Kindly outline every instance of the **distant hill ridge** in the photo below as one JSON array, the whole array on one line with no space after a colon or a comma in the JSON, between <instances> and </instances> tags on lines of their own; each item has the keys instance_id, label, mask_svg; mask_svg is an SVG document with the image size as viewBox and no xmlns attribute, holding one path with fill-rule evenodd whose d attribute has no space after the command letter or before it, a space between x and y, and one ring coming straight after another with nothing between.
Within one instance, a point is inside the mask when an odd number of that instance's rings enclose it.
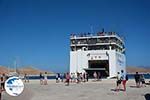
<instances>
[{"instance_id":1,"label":"distant hill ridge","mask_svg":"<svg viewBox=\"0 0 150 100\"><path fill-rule=\"evenodd\" d=\"M8 69L6 67L0 66L0 75L4 73L8 73Z\"/></svg>"},{"instance_id":2,"label":"distant hill ridge","mask_svg":"<svg viewBox=\"0 0 150 100\"><path fill-rule=\"evenodd\" d=\"M23 74L36 75L40 75L38 74L43 73L47 72L49 74L53 74L53 72L49 71L42 70L35 68L31 66L26 66L28 67L17 68L16 72L17 71L19 74ZM8 68L4 66L0 66L0 74L6 73L7 75L9 72L13 72L16 70L12 69L7 70L9 69Z\"/></svg>"},{"instance_id":3,"label":"distant hill ridge","mask_svg":"<svg viewBox=\"0 0 150 100\"><path fill-rule=\"evenodd\" d=\"M26 74L24 73L31 75L39 75L41 71L42 74L43 73L47 72L49 74L54 74L54 73L50 71L46 71L35 68L32 66L26 66L28 67L24 67L17 69L17 73L18 72L21 74ZM147 67L143 66L145 67L139 66L141 67L137 66L139 67L129 66L127 68L126 66L127 73L133 73L137 72L142 73L150 73L150 67ZM14 72L14 69L9 69L8 71L8 68L4 66L0 66L0 74L7 73L8 74L10 72Z\"/></svg>"},{"instance_id":4,"label":"distant hill ridge","mask_svg":"<svg viewBox=\"0 0 150 100\"><path fill-rule=\"evenodd\" d=\"M139 67L132 66L128 66L127 68L126 66L127 73L133 73L137 72L142 73L150 73L150 67L146 67L138 66Z\"/></svg>"}]
</instances>

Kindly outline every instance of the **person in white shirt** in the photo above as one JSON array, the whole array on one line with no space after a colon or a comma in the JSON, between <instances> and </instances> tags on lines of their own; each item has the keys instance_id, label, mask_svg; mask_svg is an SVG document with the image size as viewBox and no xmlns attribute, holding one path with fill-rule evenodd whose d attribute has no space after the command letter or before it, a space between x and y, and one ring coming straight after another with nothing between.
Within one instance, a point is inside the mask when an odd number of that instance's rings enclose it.
<instances>
[{"instance_id":1,"label":"person in white shirt","mask_svg":"<svg viewBox=\"0 0 150 100\"><path fill-rule=\"evenodd\" d=\"M121 81L122 83L120 72L117 72L117 79L116 83L117 83L116 91L119 91L121 87Z\"/></svg>"},{"instance_id":2,"label":"person in white shirt","mask_svg":"<svg viewBox=\"0 0 150 100\"><path fill-rule=\"evenodd\" d=\"M123 70L121 70L121 76L122 80L123 90L126 91L126 84L127 80L126 77L127 77Z\"/></svg>"},{"instance_id":3,"label":"person in white shirt","mask_svg":"<svg viewBox=\"0 0 150 100\"><path fill-rule=\"evenodd\" d=\"M44 85L45 85L49 84L47 82L47 72L45 72L44 77Z\"/></svg>"}]
</instances>

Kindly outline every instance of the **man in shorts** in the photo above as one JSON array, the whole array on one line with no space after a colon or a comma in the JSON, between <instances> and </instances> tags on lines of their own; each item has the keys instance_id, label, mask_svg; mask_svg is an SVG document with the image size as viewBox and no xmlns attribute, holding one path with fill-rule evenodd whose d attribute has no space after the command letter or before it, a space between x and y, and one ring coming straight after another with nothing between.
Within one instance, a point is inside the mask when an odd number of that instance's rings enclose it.
<instances>
[{"instance_id":1,"label":"man in shorts","mask_svg":"<svg viewBox=\"0 0 150 100\"><path fill-rule=\"evenodd\" d=\"M134 76L136 84L136 87L139 88L140 86L140 76L137 71L136 74Z\"/></svg>"},{"instance_id":2,"label":"man in shorts","mask_svg":"<svg viewBox=\"0 0 150 100\"><path fill-rule=\"evenodd\" d=\"M122 80L123 90L126 91L126 86L127 78L126 80L127 75L125 74L123 70L121 70L121 76Z\"/></svg>"},{"instance_id":3,"label":"man in shorts","mask_svg":"<svg viewBox=\"0 0 150 100\"><path fill-rule=\"evenodd\" d=\"M142 87L146 87L144 75L142 73L140 76L140 82L142 83L141 86Z\"/></svg>"},{"instance_id":4,"label":"man in shorts","mask_svg":"<svg viewBox=\"0 0 150 100\"><path fill-rule=\"evenodd\" d=\"M121 81L122 83L120 72L117 72L117 79L116 83L117 83L116 91L119 91L121 87Z\"/></svg>"}]
</instances>

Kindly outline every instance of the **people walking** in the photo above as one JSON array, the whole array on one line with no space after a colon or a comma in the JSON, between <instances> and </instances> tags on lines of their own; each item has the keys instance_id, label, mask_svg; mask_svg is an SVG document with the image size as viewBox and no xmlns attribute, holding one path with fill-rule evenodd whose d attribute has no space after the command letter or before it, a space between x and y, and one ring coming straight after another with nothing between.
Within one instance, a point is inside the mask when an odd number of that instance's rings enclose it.
<instances>
[{"instance_id":1,"label":"people walking","mask_svg":"<svg viewBox=\"0 0 150 100\"><path fill-rule=\"evenodd\" d=\"M99 71L97 74L97 80L100 81L101 81L101 73Z\"/></svg>"},{"instance_id":2,"label":"people walking","mask_svg":"<svg viewBox=\"0 0 150 100\"><path fill-rule=\"evenodd\" d=\"M136 87L139 88L140 86L140 76L137 71L136 74L134 76L136 84Z\"/></svg>"},{"instance_id":3,"label":"people walking","mask_svg":"<svg viewBox=\"0 0 150 100\"><path fill-rule=\"evenodd\" d=\"M88 83L89 76L88 72L86 72L86 80Z\"/></svg>"},{"instance_id":4,"label":"people walking","mask_svg":"<svg viewBox=\"0 0 150 100\"><path fill-rule=\"evenodd\" d=\"M121 75L123 88L123 91L126 91L126 83L128 79L127 77L129 77L123 72L125 71L121 70Z\"/></svg>"},{"instance_id":5,"label":"people walking","mask_svg":"<svg viewBox=\"0 0 150 100\"><path fill-rule=\"evenodd\" d=\"M4 74L2 74L1 81L1 91L5 91L5 87L4 89L6 79L6 75Z\"/></svg>"},{"instance_id":6,"label":"people walking","mask_svg":"<svg viewBox=\"0 0 150 100\"><path fill-rule=\"evenodd\" d=\"M0 81L0 100L1 100L2 96L2 88L1 83L2 81L2 77L0 77L1 78Z\"/></svg>"},{"instance_id":7,"label":"people walking","mask_svg":"<svg viewBox=\"0 0 150 100\"><path fill-rule=\"evenodd\" d=\"M86 82L86 73L85 72L81 75L83 75L83 82Z\"/></svg>"},{"instance_id":8,"label":"people walking","mask_svg":"<svg viewBox=\"0 0 150 100\"><path fill-rule=\"evenodd\" d=\"M5 91L5 82L8 77L3 73L1 77L0 78L0 100L2 100L2 92Z\"/></svg>"},{"instance_id":9,"label":"people walking","mask_svg":"<svg viewBox=\"0 0 150 100\"><path fill-rule=\"evenodd\" d=\"M144 75L142 73L140 76L141 87L146 87Z\"/></svg>"},{"instance_id":10,"label":"people walking","mask_svg":"<svg viewBox=\"0 0 150 100\"><path fill-rule=\"evenodd\" d=\"M66 86L69 86L70 78L70 74L68 73L66 73Z\"/></svg>"},{"instance_id":11,"label":"people walking","mask_svg":"<svg viewBox=\"0 0 150 100\"><path fill-rule=\"evenodd\" d=\"M117 83L116 90L116 91L120 91L122 79L120 73L121 72L117 72L117 78L116 85Z\"/></svg>"},{"instance_id":12,"label":"people walking","mask_svg":"<svg viewBox=\"0 0 150 100\"><path fill-rule=\"evenodd\" d=\"M77 83L80 83L80 73L78 72L76 73L77 77Z\"/></svg>"},{"instance_id":13,"label":"people walking","mask_svg":"<svg viewBox=\"0 0 150 100\"><path fill-rule=\"evenodd\" d=\"M43 85L43 77L41 72L39 76L40 78L40 84Z\"/></svg>"},{"instance_id":14,"label":"people walking","mask_svg":"<svg viewBox=\"0 0 150 100\"><path fill-rule=\"evenodd\" d=\"M25 83L28 82L29 84L29 78L25 72L24 79Z\"/></svg>"},{"instance_id":15,"label":"people walking","mask_svg":"<svg viewBox=\"0 0 150 100\"><path fill-rule=\"evenodd\" d=\"M96 82L97 80L97 73L95 72L94 71L93 76L95 80Z\"/></svg>"},{"instance_id":16,"label":"people walking","mask_svg":"<svg viewBox=\"0 0 150 100\"><path fill-rule=\"evenodd\" d=\"M72 82L76 82L76 78L75 73L72 73L72 77L71 75L72 79Z\"/></svg>"},{"instance_id":17,"label":"people walking","mask_svg":"<svg viewBox=\"0 0 150 100\"><path fill-rule=\"evenodd\" d=\"M0 88L0 100L1 100L2 96L2 92Z\"/></svg>"},{"instance_id":18,"label":"people walking","mask_svg":"<svg viewBox=\"0 0 150 100\"><path fill-rule=\"evenodd\" d=\"M71 82L73 82L73 74L72 72L70 76L71 78Z\"/></svg>"},{"instance_id":19,"label":"people walking","mask_svg":"<svg viewBox=\"0 0 150 100\"><path fill-rule=\"evenodd\" d=\"M60 75L61 82L63 82L64 77L62 73Z\"/></svg>"},{"instance_id":20,"label":"people walking","mask_svg":"<svg viewBox=\"0 0 150 100\"><path fill-rule=\"evenodd\" d=\"M45 85L49 84L47 82L47 72L45 72L44 77L44 85Z\"/></svg>"},{"instance_id":21,"label":"people walking","mask_svg":"<svg viewBox=\"0 0 150 100\"><path fill-rule=\"evenodd\" d=\"M59 81L59 75L58 74L60 73L57 73L56 76L56 83L60 82Z\"/></svg>"}]
</instances>

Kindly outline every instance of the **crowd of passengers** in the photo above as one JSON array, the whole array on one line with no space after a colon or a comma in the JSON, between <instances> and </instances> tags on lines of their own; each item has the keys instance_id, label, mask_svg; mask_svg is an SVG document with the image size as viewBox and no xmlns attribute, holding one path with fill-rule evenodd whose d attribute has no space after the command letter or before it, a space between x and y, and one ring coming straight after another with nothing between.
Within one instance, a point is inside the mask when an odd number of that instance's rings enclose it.
<instances>
[{"instance_id":1,"label":"crowd of passengers","mask_svg":"<svg viewBox=\"0 0 150 100\"><path fill-rule=\"evenodd\" d=\"M81 37L94 36L95 35L99 36L112 35L116 35L118 33L114 32L97 32L96 34L90 33L84 33L76 34L72 33L71 36L72 37L76 37L74 36Z\"/></svg>"},{"instance_id":2,"label":"crowd of passengers","mask_svg":"<svg viewBox=\"0 0 150 100\"><path fill-rule=\"evenodd\" d=\"M120 45L122 45L122 43L118 40L114 39L110 39L106 38L107 39L93 39L85 40L87 39L83 40L84 39L80 40L72 40L72 42L70 43L75 44L90 44L103 43L116 43Z\"/></svg>"},{"instance_id":3,"label":"crowd of passengers","mask_svg":"<svg viewBox=\"0 0 150 100\"><path fill-rule=\"evenodd\" d=\"M88 82L89 78L89 74L86 72L81 73L77 72L75 73L66 73L62 74L58 73L56 75L56 83L63 82L65 82L67 86L68 86L70 82L73 83L79 83L84 82ZM94 80L92 81L101 81L101 73L99 72L94 72L93 75Z\"/></svg>"}]
</instances>

